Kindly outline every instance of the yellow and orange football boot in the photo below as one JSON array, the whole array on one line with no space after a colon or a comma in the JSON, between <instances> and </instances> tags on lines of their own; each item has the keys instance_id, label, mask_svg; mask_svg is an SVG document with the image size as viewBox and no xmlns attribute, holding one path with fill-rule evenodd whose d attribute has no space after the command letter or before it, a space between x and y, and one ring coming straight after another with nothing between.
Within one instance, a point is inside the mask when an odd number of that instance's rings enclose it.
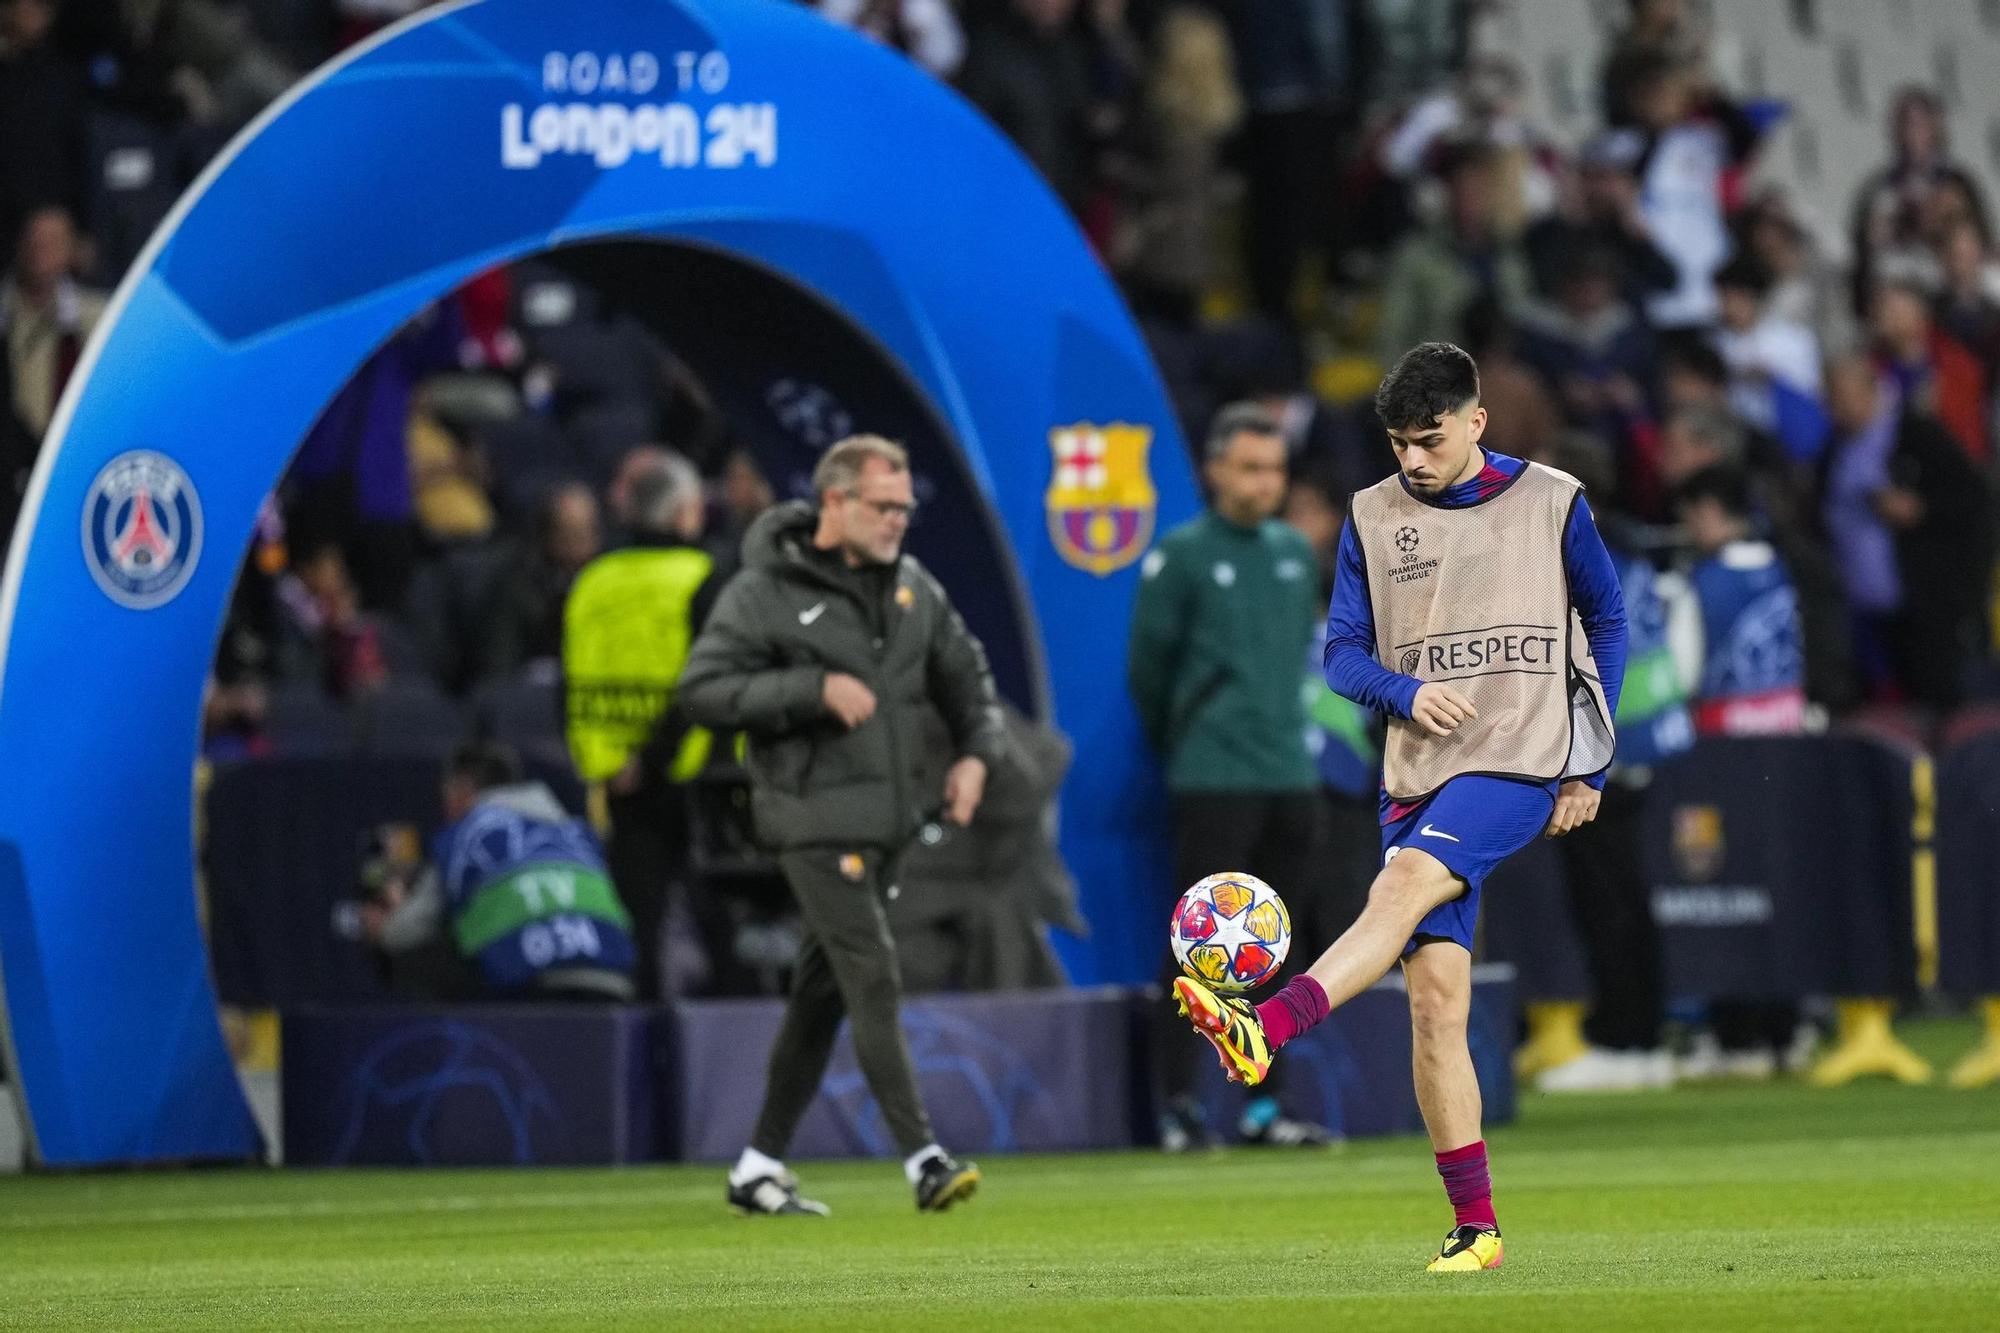
<instances>
[{"instance_id":1,"label":"yellow and orange football boot","mask_svg":"<svg viewBox=\"0 0 2000 1333\"><path fill-rule=\"evenodd\" d=\"M1253 1087L1266 1077L1272 1057L1258 1017L1249 1004L1243 999L1219 995L1202 982L1183 976L1173 982L1180 1012L1216 1048L1226 1076L1232 1081Z\"/></svg>"}]
</instances>

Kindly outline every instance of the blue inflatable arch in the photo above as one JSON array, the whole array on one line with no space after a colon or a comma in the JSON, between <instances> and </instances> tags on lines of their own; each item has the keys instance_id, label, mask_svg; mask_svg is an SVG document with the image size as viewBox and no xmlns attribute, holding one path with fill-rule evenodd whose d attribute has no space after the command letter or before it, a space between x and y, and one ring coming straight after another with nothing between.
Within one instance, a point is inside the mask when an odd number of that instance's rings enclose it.
<instances>
[{"instance_id":1,"label":"blue inflatable arch","mask_svg":"<svg viewBox=\"0 0 2000 1333\"><path fill-rule=\"evenodd\" d=\"M683 352L713 326L715 347L793 348L809 377L813 344L792 336L830 312L906 387L873 411L920 439L919 471L970 508L914 539L996 641L1009 694L1069 733L1078 753L1063 805L1063 846L1097 933L1067 956L1077 980L1127 979L1149 970L1157 945L1147 884L1161 873L1139 737L1123 690L1124 638L1137 558L1156 526L1193 511L1193 484L1154 369L1113 289L1062 209L1015 151L961 100L887 50L770 0L459 0L390 30L309 78L243 133L180 202L121 285L63 400L31 485L0 594L0 977L8 1045L34 1161L63 1165L253 1157L258 1139L223 1044L196 910L189 796L205 673L256 510L318 412L375 346L427 305L491 264L618 239L659 244L663 275L711 293L729 266L798 292L796 315L757 340L724 307L675 306Z\"/></svg>"}]
</instances>

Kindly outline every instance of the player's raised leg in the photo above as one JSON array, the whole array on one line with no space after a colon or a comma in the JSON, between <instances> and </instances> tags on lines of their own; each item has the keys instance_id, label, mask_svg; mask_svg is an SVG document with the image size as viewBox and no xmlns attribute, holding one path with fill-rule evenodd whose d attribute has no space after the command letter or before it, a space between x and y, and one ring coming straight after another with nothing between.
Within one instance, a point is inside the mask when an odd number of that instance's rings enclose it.
<instances>
[{"instance_id":1,"label":"player's raised leg","mask_svg":"<svg viewBox=\"0 0 2000 1333\"><path fill-rule=\"evenodd\" d=\"M1455 1212L1455 1223L1428 1269L1433 1272L1475 1271L1500 1267L1504 1253L1493 1208L1490 1176L1481 1126L1482 1102L1467 1035L1472 989L1470 952L1456 941L1434 940L1417 947L1403 962L1411 1012L1413 1078L1418 1101L1432 1142L1438 1169Z\"/></svg>"},{"instance_id":2,"label":"player's raised leg","mask_svg":"<svg viewBox=\"0 0 2000 1333\"><path fill-rule=\"evenodd\" d=\"M1434 856L1410 847L1393 856L1376 877L1361 915L1304 973L1290 981L1270 999L1254 1007L1239 998L1221 996L1197 980L1183 977L1174 983L1181 1008L1199 1032L1215 1046L1230 1079L1248 1084L1259 1083L1268 1071L1272 1055L1287 1042L1324 1019L1329 1012L1377 982L1395 962L1421 921L1437 906L1464 893L1464 884Z\"/></svg>"}]
</instances>

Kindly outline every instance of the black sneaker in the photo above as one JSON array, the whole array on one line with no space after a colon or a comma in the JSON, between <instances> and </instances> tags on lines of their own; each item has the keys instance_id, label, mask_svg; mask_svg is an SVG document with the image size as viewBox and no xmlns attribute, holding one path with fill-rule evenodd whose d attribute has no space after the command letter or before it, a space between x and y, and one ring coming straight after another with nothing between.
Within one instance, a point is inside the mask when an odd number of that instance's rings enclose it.
<instances>
[{"instance_id":1,"label":"black sneaker","mask_svg":"<svg viewBox=\"0 0 2000 1333\"><path fill-rule=\"evenodd\" d=\"M822 1203L800 1197L797 1177L787 1170L779 1175L761 1176L739 1185L730 1183L727 1194L728 1203L742 1215L798 1215L824 1217L830 1215L830 1209Z\"/></svg>"},{"instance_id":2,"label":"black sneaker","mask_svg":"<svg viewBox=\"0 0 2000 1333\"><path fill-rule=\"evenodd\" d=\"M958 1163L948 1153L939 1152L926 1161L915 1187L916 1204L920 1211L946 1211L952 1204L971 1197L982 1178L979 1168L973 1163Z\"/></svg>"}]
</instances>

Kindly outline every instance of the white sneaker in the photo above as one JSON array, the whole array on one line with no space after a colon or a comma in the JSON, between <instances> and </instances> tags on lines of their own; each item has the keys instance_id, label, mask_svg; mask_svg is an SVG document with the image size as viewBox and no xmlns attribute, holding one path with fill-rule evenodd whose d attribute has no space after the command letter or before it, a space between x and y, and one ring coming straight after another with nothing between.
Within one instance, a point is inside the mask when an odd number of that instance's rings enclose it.
<instances>
[{"instance_id":1,"label":"white sneaker","mask_svg":"<svg viewBox=\"0 0 2000 1333\"><path fill-rule=\"evenodd\" d=\"M1726 1077L1749 1081L1762 1081L1772 1079L1777 1071L1777 1057L1769 1047L1745 1050L1725 1051L1723 1055L1723 1072Z\"/></svg>"},{"instance_id":2,"label":"white sneaker","mask_svg":"<svg viewBox=\"0 0 2000 1333\"><path fill-rule=\"evenodd\" d=\"M1584 1054L1540 1074L1535 1085L1542 1092L1602 1092L1635 1091L1658 1085L1653 1080L1653 1056L1647 1052L1611 1050L1592 1046Z\"/></svg>"},{"instance_id":3,"label":"white sneaker","mask_svg":"<svg viewBox=\"0 0 2000 1333\"><path fill-rule=\"evenodd\" d=\"M1724 1053L1719 1042L1711 1031L1701 1030L1694 1035L1687 1051L1677 1061L1675 1073L1678 1080L1686 1082L1701 1082L1714 1080L1725 1076Z\"/></svg>"},{"instance_id":4,"label":"white sneaker","mask_svg":"<svg viewBox=\"0 0 2000 1333\"><path fill-rule=\"evenodd\" d=\"M1779 1065L1782 1071L1789 1073L1802 1073L1809 1066L1820 1043L1820 1031L1813 1023L1801 1021L1796 1027L1791 1041L1779 1057Z\"/></svg>"},{"instance_id":5,"label":"white sneaker","mask_svg":"<svg viewBox=\"0 0 2000 1333\"><path fill-rule=\"evenodd\" d=\"M1655 1050L1634 1052L1641 1062L1645 1088L1656 1090L1671 1088L1676 1082L1675 1062L1672 1053L1663 1047Z\"/></svg>"},{"instance_id":6,"label":"white sneaker","mask_svg":"<svg viewBox=\"0 0 2000 1333\"><path fill-rule=\"evenodd\" d=\"M1689 1082L1728 1079L1758 1081L1772 1079L1777 1069L1777 1058L1769 1048L1760 1048L1732 1050L1723 1048L1712 1032L1698 1033L1687 1054L1680 1059L1677 1073L1680 1080Z\"/></svg>"}]
</instances>

